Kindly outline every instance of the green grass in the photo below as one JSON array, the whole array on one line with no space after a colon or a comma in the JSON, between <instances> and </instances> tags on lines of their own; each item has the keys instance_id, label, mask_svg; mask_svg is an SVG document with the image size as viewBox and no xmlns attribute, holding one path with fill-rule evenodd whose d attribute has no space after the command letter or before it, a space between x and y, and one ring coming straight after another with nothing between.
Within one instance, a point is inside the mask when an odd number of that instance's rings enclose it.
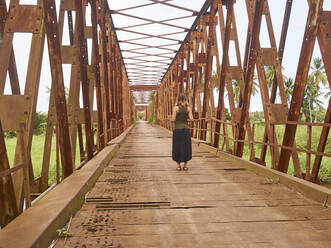
<instances>
[{"instance_id":1,"label":"green grass","mask_svg":"<svg viewBox=\"0 0 331 248\"><path fill-rule=\"evenodd\" d=\"M39 177L41 174L43 150L45 139L45 135L40 135L38 136L33 136L31 154L35 177ZM331 184L331 157L323 157L319 175L320 180L324 183ZM55 136L52 140L52 144L50 164L49 175L49 184L56 182L56 161ZM297 147L306 149L307 145L307 130L306 126L299 126L297 130L296 137ZM13 162L16 144L16 138L6 139L7 152L11 166ZM312 127L312 150L316 152L321 132L321 127ZM255 141L262 141L264 133L264 124L255 124ZM282 143L285 126L278 126L276 127L278 144ZM302 171L305 172L306 154L302 152L298 152ZM325 153L331 153L331 138L329 137L325 150ZM243 158L249 159L249 153L248 144L245 144L245 146ZM261 145L255 145L255 156L260 158ZM268 149L266 160L267 167L271 168L271 157ZM294 171L293 164L291 159L289 167L288 174L293 175ZM79 164L79 152L78 141L77 139L76 160L76 165ZM311 155L311 169L313 166L315 156ZM228 128L228 134L232 137L232 131L230 125ZM223 138L220 136L220 145L222 144ZM233 148L233 142L230 141L230 147ZM209 132L207 132L207 142L209 139Z\"/></svg>"},{"instance_id":2,"label":"green grass","mask_svg":"<svg viewBox=\"0 0 331 248\"><path fill-rule=\"evenodd\" d=\"M323 157L319 173L319 177L322 183L326 183L331 184L331 157ZM307 126L298 126L295 140L298 148L307 149ZM318 143L320 138L322 127L312 127L312 135L311 148L313 151L317 150ZM255 124L255 129L254 140L262 142L263 140L265 127L264 123ZM278 144L282 144L283 137L285 129L285 126L276 126L277 138ZM306 153L302 152L298 152L302 172L306 172ZM249 160L250 151L247 143L245 143L244 150L243 158ZM254 144L255 154L256 157L260 157L262 145ZM331 154L331 139L330 134L324 152ZM268 149L266 156L266 161L267 167L271 168L271 162L270 149ZM288 171L288 174L294 175L294 170L293 163L291 158ZM314 163L315 155L312 154L310 166L312 171L313 163ZM232 138L232 128L228 124L228 135ZM223 142L223 137L220 137L220 147ZM234 149L233 148L233 143L234 142L230 141L230 148ZM208 131L207 136L208 143L210 140ZM246 136L246 141L249 138Z\"/></svg>"},{"instance_id":3,"label":"green grass","mask_svg":"<svg viewBox=\"0 0 331 248\"><path fill-rule=\"evenodd\" d=\"M37 135L39 136L34 135L32 140L31 155L32 162L34 173L35 178L39 177L41 176L43 156L44 150L45 135ZM50 162L49 171L49 185L50 185L56 182L56 140L54 135L52 141ZM12 167L14 159L17 138L7 138L5 141L6 145L9 162L11 167ZM79 161L80 155L79 151L78 140L77 139L76 160L76 165L80 163ZM61 174L61 167L60 169L60 176Z\"/></svg>"}]
</instances>

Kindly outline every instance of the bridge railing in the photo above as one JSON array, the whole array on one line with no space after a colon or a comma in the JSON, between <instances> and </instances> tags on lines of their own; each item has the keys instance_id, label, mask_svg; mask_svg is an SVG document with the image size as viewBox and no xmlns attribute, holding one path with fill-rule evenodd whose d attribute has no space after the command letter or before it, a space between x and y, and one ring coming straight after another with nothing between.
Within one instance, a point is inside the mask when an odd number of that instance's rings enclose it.
<instances>
[{"instance_id":1,"label":"bridge railing","mask_svg":"<svg viewBox=\"0 0 331 248\"><path fill-rule=\"evenodd\" d=\"M291 151L292 154L297 153L299 154L299 161L292 160L291 166L293 167L293 170L289 170L288 173L311 182L318 174L320 167L317 167L316 159L322 159L324 156L324 168L331 162L331 152L319 152L317 145L314 150L312 147L312 140L318 138L316 132L313 138L313 127L320 128L330 128L331 124L327 123L317 123L303 122L287 121L283 123L277 123L277 126L282 126L283 128L288 124L298 125L301 129L299 135L301 135L302 131L306 131L306 137L298 139L297 145L292 147L275 143L259 141L256 137L256 132L257 126L264 127L265 122L247 123L245 125L245 130L250 129L250 135L246 135L245 139L236 139L238 131L238 123L218 119L213 117L195 119L190 123L191 137L215 147L215 138L219 138L217 149L231 154L236 156L235 150L239 143L247 146L243 157L246 159L270 168L272 168L271 159L266 154L262 152L262 147L279 149L277 150L285 149ZM158 120L158 124L170 130L174 129L174 123L169 116L168 118ZM216 123L220 123L222 128L222 132L215 130ZM207 132L206 140L201 139L201 132L203 131ZM203 119L206 123L206 128L202 128L202 123ZM261 157L256 157L257 150L261 152ZM316 156L312 167L312 156ZM260 138L263 138L260 131ZM304 154L304 156L300 156L300 154ZM279 136L283 135L283 131L280 135Z\"/></svg>"},{"instance_id":2,"label":"bridge railing","mask_svg":"<svg viewBox=\"0 0 331 248\"><path fill-rule=\"evenodd\" d=\"M50 184L59 183L88 161L111 141L131 125L131 118L134 108L127 75L107 0L94 1L90 0L39 0L34 4L22 4L17 0L0 0L0 176L0 226L2 227L31 205L33 199L49 188ZM44 105L46 101L38 89L46 86L42 82L49 84L49 103L45 131L42 135L34 136L34 122L38 104ZM28 64L26 76L21 78L22 62L24 58ZM17 139L8 140L4 137L8 132L17 134ZM30 54L26 58L21 57L22 48ZM44 60L44 46L50 61ZM19 46L14 41L14 36L20 42ZM12 147L7 144L17 142ZM69 91L66 95L65 85ZM25 38L20 38L23 32ZM26 46L31 41L31 47ZM33 141L38 139L38 145Z\"/></svg>"},{"instance_id":3,"label":"bridge railing","mask_svg":"<svg viewBox=\"0 0 331 248\"><path fill-rule=\"evenodd\" d=\"M192 126L192 136L201 140L209 142L212 146L226 151L239 157L243 157L284 173L291 173L298 177L318 183L320 171L326 172L325 179L330 181L329 152L330 141L329 134L331 119L331 102L329 92L331 85L331 41L328 37L328 30L331 26L330 11L326 10L326 4L321 1L307 1L306 25L302 28L303 38L298 44L301 48L300 54L293 54L293 49L285 49L287 40L300 30L291 30L290 20L293 10L292 5L293 1L284 1L282 6L284 13L281 32L275 32L274 25L280 21L272 21L271 8L275 8L269 0L248 0L239 2L232 0L211 0L206 1L168 70L164 76L155 97L156 114L156 122L170 129L171 125L169 118L173 112L173 108L180 93L185 94L196 120ZM308 107L311 114L313 106L305 93L310 86L317 85L316 81L312 84L313 72L312 68L316 63L321 65L319 70L329 88L323 93L328 100L324 104L325 109L319 123L301 122L301 115L306 114L306 120L313 122L313 118L305 113ZM295 79L290 81L283 74L282 67L283 57L298 61ZM254 122L250 115L252 111L253 92L255 99L260 99L263 124ZM247 22L236 22L238 6L240 4L240 11L246 7ZM313 53L319 49L321 58L312 59ZM241 42L245 43L244 56L241 56ZM301 17L303 13L299 11L295 13ZM245 13L240 12L241 19ZM245 1L246 6L242 6Z\"/></svg>"}]
</instances>

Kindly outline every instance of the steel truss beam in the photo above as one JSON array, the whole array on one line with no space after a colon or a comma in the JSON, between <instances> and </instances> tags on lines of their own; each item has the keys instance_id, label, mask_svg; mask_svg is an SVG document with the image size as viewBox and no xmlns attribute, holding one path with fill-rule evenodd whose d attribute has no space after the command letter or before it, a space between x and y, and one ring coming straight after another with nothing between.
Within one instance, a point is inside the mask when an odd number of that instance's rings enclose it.
<instances>
[{"instance_id":1,"label":"steel truss beam","mask_svg":"<svg viewBox=\"0 0 331 248\"><path fill-rule=\"evenodd\" d=\"M24 202L26 208L30 207L31 201L31 192L34 196L48 189L51 146L54 139L56 147L56 157L52 163L56 163L56 180L59 184L64 178L70 176L76 168L82 166L89 160L111 140L121 134L125 129L131 125L132 116L135 111L134 101L129 87L127 75L111 15L106 0L93 1L89 0L65 0L60 2L60 13L58 18L54 0L38 0L36 5L21 5L18 0L11 0L9 4L9 10L7 14L6 1L0 0L0 36L1 40L0 53L0 192L6 192L5 197L0 196L0 207L6 211L0 213L0 227L4 226L22 212ZM38 99L39 85L45 40L47 36L48 50L51 69L51 77L50 100L44 145L41 177L35 178L33 170L34 166L31 157L31 151L33 132L33 125ZM13 38L14 34L19 32L31 33L32 37L27 74L25 79L24 94L20 92L14 53ZM18 135L14 161L12 165L9 164L4 137L5 131L15 131ZM66 102L62 64L71 64L69 88L69 96ZM68 15L68 26L70 45L62 45L64 27L65 13ZM12 94L4 93L7 71L9 75ZM88 42L89 38L92 42L92 59L88 61ZM86 26L86 18L92 19L92 26ZM77 146L80 151L80 159L75 158ZM82 102L83 108L80 108L80 89L82 89ZM90 8L91 17L86 16L86 8ZM94 96L97 104L93 108ZM91 128L95 122L97 130ZM73 22L73 11L76 15ZM8 109L13 110L9 114Z\"/></svg>"},{"instance_id":2,"label":"steel truss beam","mask_svg":"<svg viewBox=\"0 0 331 248\"><path fill-rule=\"evenodd\" d=\"M170 120L175 102L179 93L185 93L190 102L196 120L191 125L193 137L206 141L217 148L241 157L247 144L249 159L266 167L266 153L270 151L271 167L282 172L287 173L291 155L296 177L318 182L318 175L323 157L331 157L331 154L324 152L328 139L331 122L331 99L326 113L324 123L314 123L298 122L315 42L317 38L330 88L331 68L330 56L331 46L328 38L328 31L331 25L329 11L323 11L323 1L308 1L309 11L304 39L303 39L291 104L288 106L281 66L284 53L293 1L286 1L282 29L279 46L276 46L276 39L270 15L268 0L246 0L248 19L245 55L243 61L241 60L235 16L235 0L215 0L206 2L164 75L155 97L156 115L155 120L160 125L172 130L173 124ZM250 123L249 110L253 79L255 70L258 74L259 92L262 101L265 123L265 133L262 141L255 140L255 123ZM307 149L297 148L295 141L297 125L307 126ZM262 18L265 18L266 22L270 47L260 47L260 29ZM312 149L312 126L322 126L317 149ZM271 90L267 87L265 66L270 66L274 68L274 75ZM276 129L280 125L285 126L285 133L281 140L283 144L279 144ZM305 170L301 170L302 164L298 155L301 151L306 153ZM218 89L218 106L215 110L214 95L214 89ZM229 65L229 56L236 57L237 65ZM262 146L261 153L258 157L256 151L257 146ZM216 25L220 25L220 37L215 31ZM234 42L235 50L228 49L230 42ZM211 74L210 68L216 68L217 74ZM221 39L222 50L218 48L218 39ZM312 168L310 164L311 156L315 156ZM225 107L225 100L228 100L229 112ZM225 99L225 89L228 93ZM226 22L224 19L226 11Z\"/></svg>"}]
</instances>

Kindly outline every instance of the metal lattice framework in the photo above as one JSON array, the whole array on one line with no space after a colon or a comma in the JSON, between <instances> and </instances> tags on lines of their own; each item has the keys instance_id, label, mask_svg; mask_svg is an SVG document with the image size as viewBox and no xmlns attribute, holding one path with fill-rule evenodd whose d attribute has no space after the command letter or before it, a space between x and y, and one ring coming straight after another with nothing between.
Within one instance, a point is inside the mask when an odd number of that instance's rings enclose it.
<instances>
[{"instance_id":1,"label":"metal lattice framework","mask_svg":"<svg viewBox=\"0 0 331 248\"><path fill-rule=\"evenodd\" d=\"M324 152L327 143L331 120L331 99L328 105L324 123L314 123L298 122L315 42L318 41L330 87L331 69L331 45L330 38L331 20L330 11L323 10L323 0L308 0L309 10L297 71L291 102L288 106L282 72L282 63L293 0L286 0L282 30L278 47L270 15L268 0L245 0L248 20L244 58L240 53L235 12L235 0L211 0L201 1L200 10L180 6L172 0L146 0L146 3L115 10L109 7L107 0L61 0L58 17L54 0L38 0L36 5L22 5L19 0L10 0L7 12L6 0L0 0L0 215L0 225L4 226L31 205L31 195L39 194L48 188L52 140L56 145L57 184L69 176L132 124L131 118L139 111L146 110L146 120L151 115L155 116L157 124L172 129L170 118L175 100L179 93L186 93L194 112L195 121L191 123L193 137L234 155L242 157L247 147L250 160L266 166L266 153L270 152L272 169L287 173L291 157L296 177L317 182L322 158L331 156ZM41 176L36 178L31 157L33 126L39 89L45 38L47 39L51 79L50 100L43 155ZM254 72L257 71L265 122L264 139L258 142L254 137L255 125L250 122L249 112ZM24 84L19 81L18 72L13 45L14 33L27 33L32 35L27 72ZM180 10L185 13L168 19L151 19L131 12L151 6L165 6L173 10ZM10 165L4 135L5 131L14 131L18 133L14 162ZM307 127L307 145L306 149L296 147L295 139L298 124ZM260 33L262 18L265 19L270 47L260 47ZM154 25L170 27L176 31L155 34L139 30ZM311 150L312 130L315 126L322 127L317 150ZM271 93L267 87L265 66L272 66L275 70ZM137 21L137 23L125 26L115 25L112 17L121 16ZM306 153L306 172L302 171L298 152ZM65 64L70 68L70 82L65 82L63 70ZM282 141L276 134L276 127L282 125L285 129ZM150 91L157 91L151 106L145 106L150 100ZM63 44L64 31L68 33L70 45ZM240 82L239 93L234 92L234 82ZM121 33L131 34L131 38L119 39ZM12 94L5 94L5 88L8 81ZM190 26L176 23L184 20L191 20ZM230 56L236 58L236 65L229 65ZM218 90L218 106L214 101L215 88ZM69 84L69 95L66 101L65 83ZM228 101L229 113L226 119L225 99ZM256 146L261 146L261 153L257 155ZM230 50L230 41L234 44L234 50ZM160 44L151 44L152 38ZM309 163L314 155L314 164ZM19 89L24 85L24 93ZM217 76L212 73L216 68ZM91 25L86 25L89 18ZM76 149L81 156L76 156Z\"/></svg>"},{"instance_id":2,"label":"metal lattice framework","mask_svg":"<svg viewBox=\"0 0 331 248\"><path fill-rule=\"evenodd\" d=\"M48 182L52 140L56 139L56 153L57 182L68 176L78 167L88 161L111 140L123 132L131 123L131 117L134 112L134 103L129 87L128 80L107 1L69 0L60 2L59 19L57 15L55 1L39 0L37 5L20 5L18 0L10 0L8 13L5 0L0 0L0 32L1 36L0 57L0 187L1 194L0 203L1 210L0 221L1 227L23 211L24 202L27 209L31 203L30 193L39 193L44 191L49 187ZM34 118L37 104L44 47L46 36L47 40L52 82L43 156L41 177L35 178L31 157L31 150ZM18 79L13 46L13 38L15 33L31 33L32 37L27 74L24 86L24 92L20 92L20 83ZM3 131L16 131L18 136L13 165L9 165ZM63 65L69 65L70 69L69 95L66 104L63 73ZM70 45L63 45L65 15L67 15ZM8 70L12 95L4 95L7 72ZM88 58L88 40L91 40L91 59ZM86 18L91 20L92 26L86 25ZM76 158L76 151L79 147L80 158ZM95 123L97 131L92 131ZM97 106L93 109L94 99ZM80 105L80 97L82 101L82 109ZM91 14L88 18L86 12ZM75 14L75 22L72 21Z\"/></svg>"},{"instance_id":3,"label":"metal lattice framework","mask_svg":"<svg viewBox=\"0 0 331 248\"><path fill-rule=\"evenodd\" d=\"M200 7L199 9L194 9L181 6L176 4L171 0L150 0L145 3L140 3L136 5L116 10L110 10L114 17L114 24L118 23L116 26L116 32L121 36L125 37L130 34L130 38L119 39L119 43L121 48L128 75L129 82L135 99L137 103L145 103L149 101L149 94L150 90L154 90L161 82L162 78L181 45L183 40L190 31L191 25L199 13L200 8L204 1L198 1L194 4ZM170 16L172 18L147 18L141 13L149 13L156 8L166 8L166 12L178 11ZM139 22L139 24L135 24L123 26L120 21L116 22L117 16L127 17L130 22ZM161 30L155 33L156 28ZM139 14L134 13L139 10ZM144 27L144 31L140 30Z\"/></svg>"},{"instance_id":4,"label":"metal lattice framework","mask_svg":"<svg viewBox=\"0 0 331 248\"><path fill-rule=\"evenodd\" d=\"M163 79L156 97L157 123L169 129L173 128L170 118L176 98L179 93L185 93L190 100L190 105L194 111L195 121L191 125L193 137L206 142L208 132L210 145L242 158L245 145L249 152L249 159L266 167L266 153L269 148L271 159L271 168L286 173L292 156L295 177L317 182L322 157L331 157L330 153L323 153L328 140L331 118L330 98L325 118L324 123L317 123L299 122L299 118L315 42L317 39L319 45L330 87L331 77L331 64L330 60L331 44L328 34L331 23L330 11L323 10L323 1L308 1L309 9L306 27L302 44L291 102L288 107L281 67L293 1L286 1L280 41L277 47L269 6L267 0L245 0L248 19L245 54L243 61L240 52L234 6L235 0L208 0L204 5L188 36L185 40ZM257 141L254 137L255 125L250 123L249 112L253 79L255 70L257 71L259 87L265 122L265 134L263 140ZM299 125L307 127L307 145L305 149L296 147L296 130ZM261 22L265 18L270 47L260 47L260 38ZM322 126L317 150L311 150L312 134L312 127ZM265 66L272 66L274 70L274 78L271 92L268 91ZM301 170L298 152L306 153L306 171ZM276 126L286 125L282 141L276 136ZM240 82L240 93L235 95L233 82ZM228 101L230 122L226 119L225 106L225 98ZM229 66L229 56L235 57L238 64ZM214 96L214 89L218 90L218 104L215 109ZM258 146L262 147L260 155L255 154ZM234 43L235 49L229 50L230 41ZM212 68L216 68L217 76L212 75ZM239 102L236 106L235 97L239 97ZM312 167L310 160L315 155ZM223 47L217 47L220 41ZM220 35L215 31L218 27ZM225 96L225 88L227 92L227 99Z\"/></svg>"}]
</instances>

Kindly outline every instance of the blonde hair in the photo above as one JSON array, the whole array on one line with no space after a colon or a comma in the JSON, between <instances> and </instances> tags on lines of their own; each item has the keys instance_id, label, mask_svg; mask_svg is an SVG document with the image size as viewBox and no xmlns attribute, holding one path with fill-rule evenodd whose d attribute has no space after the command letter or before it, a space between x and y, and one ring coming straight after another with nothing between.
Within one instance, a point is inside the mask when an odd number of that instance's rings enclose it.
<instances>
[{"instance_id":1,"label":"blonde hair","mask_svg":"<svg viewBox=\"0 0 331 248\"><path fill-rule=\"evenodd\" d=\"M177 106L186 107L188 107L188 104L187 99L185 94L181 93L180 93L177 100Z\"/></svg>"}]
</instances>

